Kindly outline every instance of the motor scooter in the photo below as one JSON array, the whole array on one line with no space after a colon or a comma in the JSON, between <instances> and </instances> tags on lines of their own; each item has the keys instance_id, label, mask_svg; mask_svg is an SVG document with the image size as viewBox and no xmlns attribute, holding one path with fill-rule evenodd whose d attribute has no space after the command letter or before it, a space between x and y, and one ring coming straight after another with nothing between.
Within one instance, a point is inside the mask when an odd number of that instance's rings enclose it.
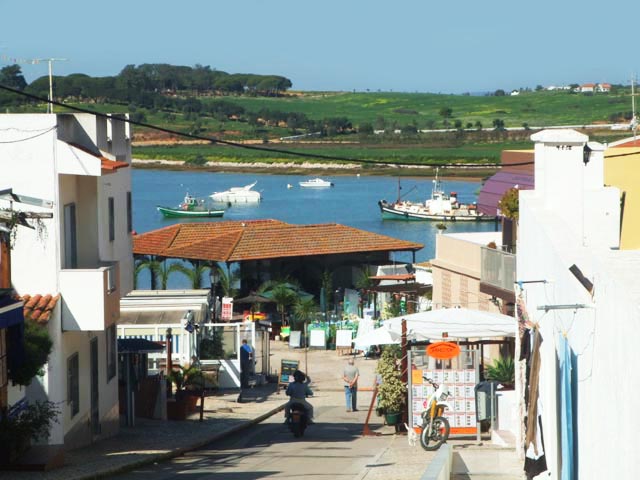
<instances>
[{"instance_id":1,"label":"motor scooter","mask_svg":"<svg viewBox=\"0 0 640 480\"><path fill-rule=\"evenodd\" d=\"M451 408L446 401L449 395L448 388L443 384L439 385L427 377L422 378L433 386L434 391L428 398L426 404L426 408L422 413L423 426L420 436L420 442L423 449L430 451L437 450L448 439L450 432L450 425L447 419L443 416L445 408Z\"/></svg>"},{"instance_id":2,"label":"motor scooter","mask_svg":"<svg viewBox=\"0 0 640 480\"><path fill-rule=\"evenodd\" d=\"M285 421L296 438L303 436L306 428L311 423L305 404L292 398L289 408L289 414ZM313 392L310 388L311 379L298 369L294 374L296 385L301 382L304 387L304 394L305 398L313 396ZM287 389L286 395L293 395L290 390L293 385L290 385ZM300 394L300 389L298 389L298 394Z\"/></svg>"},{"instance_id":3,"label":"motor scooter","mask_svg":"<svg viewBox=\"0 0 640 480\"><path fill-rule=\"evenodd\" d=\"M293 403L290 407L290 414L287 420L287 424L292 433L293 433L294 437L298 438L304 435L304 432L308 424L308 417L305 406L300 403Z\"/></svg>"}]
</instances>

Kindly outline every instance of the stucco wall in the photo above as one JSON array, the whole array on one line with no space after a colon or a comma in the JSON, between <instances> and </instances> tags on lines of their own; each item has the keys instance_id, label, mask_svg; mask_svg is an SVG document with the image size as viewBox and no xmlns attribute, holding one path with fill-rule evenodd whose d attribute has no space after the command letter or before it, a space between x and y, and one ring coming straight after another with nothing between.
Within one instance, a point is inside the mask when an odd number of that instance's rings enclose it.
<instances>
[{"instance_id":1,"label":"stucco wall","mask_svg":"<svg viewBox=\"0 0 640 480\"><path fill-rule=\"evenodd\" d=\"M615 190L591 184L585 189L584 174L564 176L564 183L549 182L545 185L536 178L536 190L520 193L520 214L517 264L518 280L540 282L524 284L521 292L530 319L537 324L543 338L541 349L540 398L546 456L550 479L560 478L561 465L559 420L560 416L557 344L566 337L572 352L573 384L576 394L573 408L577 479L633 478L640 467L640 459L633 452L637 434L636 414L633 400L640 391L640 376L634 374L636 342L635 336L640 319L639 311L640 289L633 279L640 267L640 252L626 252L612 249L610 243L617 234L615 225L619 215ZM560 137L557 142L546 142L538 136L541 141L535 148L547 161L545 178L557 178L557 173L589 168L575 152L583 147L575 144L571 150L557 148L563 144ZM559 208L569 196L579 212L588 204L591 218L605 219L598 224L586 222L580 214L568 220L568 213ZM594 286L593 297L568 269L575 263ZM576 203L576 199L582 199L582 205Z\"/></svg>"}]
</instances>

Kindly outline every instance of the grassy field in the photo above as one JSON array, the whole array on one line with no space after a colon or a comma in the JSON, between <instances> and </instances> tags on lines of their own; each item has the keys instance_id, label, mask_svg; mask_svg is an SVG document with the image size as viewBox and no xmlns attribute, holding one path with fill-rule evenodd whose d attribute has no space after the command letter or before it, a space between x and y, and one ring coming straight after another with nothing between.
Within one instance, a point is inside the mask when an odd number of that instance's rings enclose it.
<instances>
[{"instance_id":1,"label":"grassy field","mask_svg":"<svg viewBox=\"0 0 640 480\"><path fill-rule=\"evenodd\" d=\"M630 92L623 90L616 93L587 95L562 92L523 92L516 96L483 96L407 93L293 92L287 97L198 97L204 103L222 98L242 106L246 112L257 112L262 109L304 113L309 119L318 120L334 117L347 117L356 128L364 123L397 128L413 124L419 129L444 128L442 109L450 109L449 126L459 119L463 127L480 122L484 128L491 128L495 119L501 119L506 127L539 127L565 125L578 126L610 123L614 120L622 122L631 109ZM144 113L144 122L177 131L232 141L269 141L263 147L375 162L435 164L442 163L498 163L503 149L532 149L529 137L532 131L497 135L479 135L471 131L458 134L419 134L410 138L396 135L361 137L356 134L339 136L314 142L279 144L277 139L295 133L284 126L272 127L251 125L245 121L221 120L206 116L188 117L179 112L162 112L132 109L124 105L79 105L100 112L117 112ZM189 161L221 161L250 163L257 160L271 163L294 162L300 164L311 160L291 155L215 145L165 145L171 138L148 129L134 126L134 157L142 159L163 159ZM586 132L592 140L606 142L628 136L629 132L604 129L598 131L590 130ZM143 146L141 139L151 143Z\"/></svg>"},{"instance_id":2,"label":"grassy field","mask_svg":"<svg viewBox=\"0 0 640 480\"><path fill-rule=\"evenodd\" d=\"M258 111L263 108L291 112L305 113L309 118L319 120L324 118L344 116L350 119L355 126L365 122L374 123L378 117L382 117L388 122L403 125L415 122L419 128L424 128L429 121L435 121L441 129L443 119L439 113L442 108L451 108L453 114L449 121L461 120L464 125L478 121L488 128L497 117L505 121L505 127L519 127L526 123L531 126L582 125L600 122L609 123L610 115L631 110L630 93L586 95L542 91L538 92L525 92L515 96L475 96L416 93L307 93L303 95L280 98L224 97L229 101L239 104L249 111Z\"/></svg>"}]
</instances>

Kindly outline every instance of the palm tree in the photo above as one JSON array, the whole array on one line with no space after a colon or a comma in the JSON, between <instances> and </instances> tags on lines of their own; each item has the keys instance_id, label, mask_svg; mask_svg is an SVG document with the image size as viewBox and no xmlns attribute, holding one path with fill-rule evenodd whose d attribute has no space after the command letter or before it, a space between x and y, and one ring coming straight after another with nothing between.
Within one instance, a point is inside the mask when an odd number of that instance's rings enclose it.
<instances>
[{"instance_id":1,"label":"palm tree","mask_svg":"<svg viewBox=\"0 0 640 480\"><path fill-rule=\"evenodd\" d=\"M136 259L134 273L134 289L136 289L138 284L138 278L140 273L145 270L149 270L150 274L150 290L157 290L158 280L161 274L162 268L162 262L155 257L151 256L145 256L140 258Z\"/></svg>"},{"instance_id":2,"label":"palm tree","mask_svg":"<svg viewBox=\"0 0 640 480\"><path fill-rule=\"evenodd\" d=\"M174 264L175 266L174 270L178 271L184 275L188 278L193 289L202 289L202 278L205 272L211 268L209 265L201 263L200 261L190 261L192 268L190 268L183 264L178 263Z\"/></svg>"},{"instance_id":3,"label":"palm tree","mask_svg":"<svg viewBox=\"0 0 640 480\"><path fill-rule=\"evenodd\" d=\"M298 302L299 297L295 289L300 290L295 281L288 278L284 280L272 280L265 282L258 288L257 293L263 295L268 293L273 302L276 303L277 311L281 314L282 326L286 325L285 315L287 307L293 305Z\"/></svg>"},{"instance_id":4,"label":"palm tree","mask_svg":"<svg viewBox=\"0 0 640 480\"><path fill-rule=\"evenodd\" d=\"M370 291L374 284L370 277L366 265L360 269L360 271L355 280L355 287L360 290L362 294L366 293L366 297L362 296L367 300L363 302L363 306L366 305L368 306L370 302ZM361 316L363 312L359 312Z\"/></svg>"},{"instance_id":5,"label":"palm tree","mask_svg":"<svg viewBox=\"0 0 640 480\"><path fill-rule=\"evenodd\" d=\"M237 294L237 290L234 286L240 278L239 271L236 269L233 273L228 265L226 271L217 264L212 264L209 268L217 270L218 274L218 282L224 296L229 297L235 297Z\"/></svg>"},{"instance_id":6,"label":"palm tree","mask_svg":"<svg viewBox=\"0 0 640 480\"><path fill-rule=\"evenodd\" d=\"M296 325L296 329L298 322L304 322L305 324L312 319L317 310L317 306L313 297L307 299L301 299L296 303L294 304L293 311ZM305 330L305 336L306 334L306 328Z\"/></svg>"},{"instance_id":7,"label":"palm tree","mask_svg":"<svg viewBox=\"0 0 640 480\"><path fill-rule=\"evenodd\" d=\"M272 294L271 298L276 304L277 311L281 314L282 325L286 325L285 313L288 307L295 304L299 299L298 295L294 291L287 287L283 285L279 285L272 289Z\"/></svg>"}]
</instances>

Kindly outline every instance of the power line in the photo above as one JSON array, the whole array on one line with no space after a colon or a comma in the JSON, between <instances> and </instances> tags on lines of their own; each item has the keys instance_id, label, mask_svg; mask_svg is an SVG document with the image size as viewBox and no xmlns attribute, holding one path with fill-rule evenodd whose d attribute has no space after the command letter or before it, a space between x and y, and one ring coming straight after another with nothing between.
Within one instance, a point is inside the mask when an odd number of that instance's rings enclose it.
<instances>
[{"instance_id":1,"label":"power line","mask_svg":"<svg viewBox=\"0 0 640 480\"><path fill-rule=\"evenodd\" d=\"M428 164L415 162L388 162L348 157L324 155L254 145L250 145L224 140L214 137L209 137L182 132L135 120L122 118L121 121L134 125L181 137L250 150L281 154L322 160L337 161L375 165L401 166L455 168L499 168L502 166L494 163L472 164L437 163ZM59 106L71 110L104 118L112 118L111 115L50 100L0 84L0 89L25 97L38 102ZM533 164L533 162L523 162L512 165L516 166Z\"/></svg>"},{"instance_id":2,"label":"power line","mask_svg":"<svg viewBox=\"0 0 640 480\"><path fill-rule=\"evenodd\" d=\"M438 163L429 164L413 162L388 162L347 157L298 152L290 150L238 143L213 137L209 137L182 132L134 120L121 118L121 121L134 125L190 139L205 141L212 143L250 150L268 152L314 159L339 161L373 165L434 167L447 168L501 168L503 165L492 163L472 164ZM108 119L113 117L111 115L62 103L54 100L41 97L0 84L0 89L43 103L59 106L67 109ZM535 161L527 161L509 164L509 166L517 166L534 165ZM609 155L607 158L632 155L628 154Z\"/></svg>"}]
</instances>

